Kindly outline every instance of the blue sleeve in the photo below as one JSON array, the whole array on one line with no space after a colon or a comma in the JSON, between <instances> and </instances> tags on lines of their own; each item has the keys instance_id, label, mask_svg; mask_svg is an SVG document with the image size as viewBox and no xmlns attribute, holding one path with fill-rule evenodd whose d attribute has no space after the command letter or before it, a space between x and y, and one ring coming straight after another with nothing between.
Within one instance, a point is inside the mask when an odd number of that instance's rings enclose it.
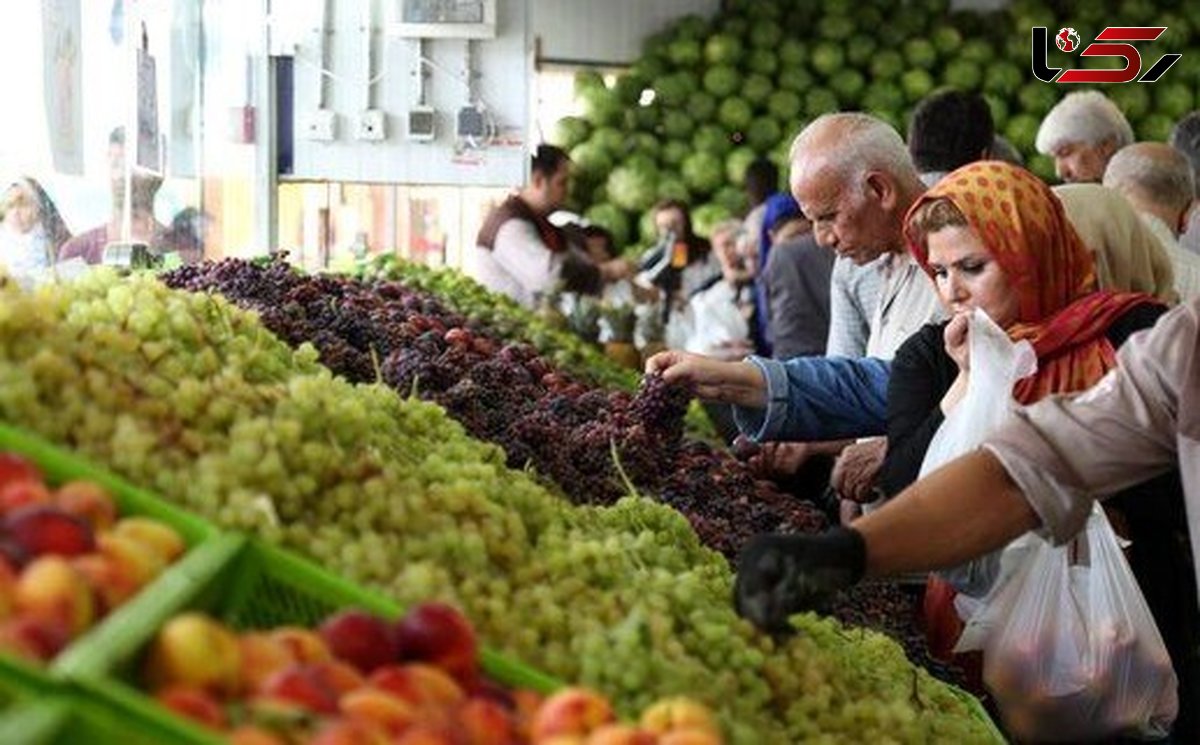
<instances>
[{"instance_id":1,"label":"blue sleeve","mask_svg":"<svg viewBox=\"0 0 1200 745\"><path fill-rule=\"evenodd\" d=\"M785 361L751 357L747 360L757 366L766 379L768 399L767 408L734 407L734 417L740 431L758 442L782 440L793 441L824 441L886 434L887 412L887 394L891 364L878 358L813 357L795 357Z\"/></svg>"}]
</instances>

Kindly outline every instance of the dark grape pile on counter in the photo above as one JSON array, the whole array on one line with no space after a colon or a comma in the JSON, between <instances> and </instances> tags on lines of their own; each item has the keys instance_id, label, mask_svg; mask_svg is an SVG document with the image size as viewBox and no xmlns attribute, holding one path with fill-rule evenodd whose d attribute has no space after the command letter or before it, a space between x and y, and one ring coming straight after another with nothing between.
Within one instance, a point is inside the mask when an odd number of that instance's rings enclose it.
<instances>
[{"instance_id":1,"label":"dark grape pile on counter","mask_svg":"<svg viewBox=\"0 0 1200 745\"><path fill-rule=\"evenodd\" d=\"M827 527L824 515L812 505L780 493L771 483L755 480L743 464L727 453L683 437L682 417L690 395L651 376L636 393L591 387L568 375L527 344L502 344L484 322L450 311L439 298L396 281L304 274L278 258L266 263L234 259L181 268L161 276L169 286L197 292L217 292L238 305L258 312L264 325L293 347L309 341L318 350L321 362L354 383L384 382L399 391L437 402L474 437L502 445L512 468L531 464L577 504L611 504L627 493L628 485L673 507L688 519L703 544L731 559L753 534L772 531L815 533ZM960 673L929 658L916 624L915 600L895 585L878 583L843 596L831 611L841 621L882 631L901 643L908 655L945 681L961 684Z\"/></svg>"},{"instance_id":2,"label":"dark grape pile on counter","mask_svg":"<svg viewBox=\"0 0 1200 745\"><path fill-rule=\"evenodd\" d=\"M237 305L257 311L265 325L293 347L309 341L318 350L321 362L353 383L383 382L400 392L437 402L474 437L503 446L511 468L531 465L576 504L612 504L633 489L669 504L688 518L704 544L731 559L752 535L770 531L815 533L826 526L825 516L812 505L782 494L769 483L755 480L744 466L727 453L683 437L683 420L691 394L650 376L635 393L592 387L567 374L527 344L504 344L481 322L451 311L438 298L394 281L369 281L340 276L302 274L281 259L264 263L230 260L187 267L162 275L169 287L222 294Z\"/></svg>"}]
</instances>

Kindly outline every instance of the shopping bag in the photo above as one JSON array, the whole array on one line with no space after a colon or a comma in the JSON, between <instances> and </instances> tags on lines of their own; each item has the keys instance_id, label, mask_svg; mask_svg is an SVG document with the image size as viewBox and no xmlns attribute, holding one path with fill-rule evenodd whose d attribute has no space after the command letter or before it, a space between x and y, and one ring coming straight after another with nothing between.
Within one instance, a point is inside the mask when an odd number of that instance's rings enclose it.
<instances>
[{"instance_id":1,"label":"shopping bag","mask_svg":"<svg viewBox=\"0 0 1200 745\"><path fill-rule=\"evenodd\" d=\"M931 441L919 473L921 477L950 461L977 448L989 435L1006 421L1018 405L1011 395L1015 382L1036 372L1037 361L1035 352L1028 341L1014 342L982 309L975 309L969 320L968 338L970 347L971 372L967 390L963 398L943 422ZM976 597L984 596L1000 574L1000 553L996 552L964 565L938 573L960 592Z\"/></svg>"},{"instance_id":2,"label":"shopping bag","mask_svg":"<svg viewBox=\"0 0 1200 745\"><path fill-rule=\"evenodd\" d=\"M1079 536L1064 546L1054 546L1035 534L1028 534L1029 552L1012 577L989 598L983 611L994 626L984 649L983 681L994 696L1011 735L1023 741L1089 741L1116 736L1147 738L1166 736L1178 710L1177 681L1167 650L1109 523L1100 508L1096 506Z\"/></svg>"}]
</instances>

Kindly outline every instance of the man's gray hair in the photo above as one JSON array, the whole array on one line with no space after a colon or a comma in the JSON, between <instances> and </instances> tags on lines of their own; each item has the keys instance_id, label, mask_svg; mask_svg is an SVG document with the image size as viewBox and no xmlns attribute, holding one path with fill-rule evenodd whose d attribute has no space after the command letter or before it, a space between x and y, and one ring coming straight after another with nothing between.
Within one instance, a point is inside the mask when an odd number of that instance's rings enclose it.
<instances>
[{"instance_id":1,"label":"man's gray hair","mask_svg":"<svg viewBox=\"0 0 1200 745\"><path fill-rule=\"evenodd\" d=\"M1118 151L1107 164L1103 179L1103 185L1125 193L1132 190L1148 201L1169 209L1181 211L1186 210L1194 198L1195 188L1194 176L1190 164L1184 155L1165 143L1144 142L1130 145Z\"/></svg>"},{"instance_id":2,"label":"man's gray hair","mask_svg":"<svg viewBox=\"0 0 1200 745\"><path fill-rule=\"evenodd\" d=\"M1132 128L1125 116L1113 102L1098 91L1083 91L1067 94L1043 119L1036 138L1036 148L1041 154L1051 155L1062 146L1075 143L1097 145L1111 139L1118 150L1132 143L1134 138Z\"/></svg>"},{"instance_id":3,"label":"man's gray hair","mask_svg":"<svg viewBox=\"0 0 1200 745\"><path fill-rule=\"evenodd\" d=\"M803 170L809 158L815 158L822 167L834 170L843 184L859 174L874 170L885 172L896 178L916 180L918 175L905 142L898 132L888 123L871 115L859 112L826 113L814 120L798 134L791 145L789 161L793 170Z\"/></svg>"},{"instance_id":4,"label":"man's gray hair","mask_svg":"<svg viewBox=\"0 0 1200 745\"><path fill-rule=\"evenodd\" d=\"M1186 157L1190 163L1195 181L1200 182L1200 111L1193 111L1186 115L1177 122L1172 129L1167 142Z\"/></svg>"}]
</instances>

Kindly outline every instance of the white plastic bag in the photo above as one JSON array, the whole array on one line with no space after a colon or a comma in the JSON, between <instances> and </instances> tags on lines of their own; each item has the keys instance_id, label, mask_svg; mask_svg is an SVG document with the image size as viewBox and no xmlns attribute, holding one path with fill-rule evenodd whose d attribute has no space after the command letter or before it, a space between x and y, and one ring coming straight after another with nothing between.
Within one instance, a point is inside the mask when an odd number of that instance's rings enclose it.
<instances>
[{"instance_id":1,"label":"white plastic bag","mask_svg":"<svg viewBox=\"0 0 1200 745\"><path fill-rule=\"evenodd\" d=\"M724 346L732 342L744 341L749 338L750 331L748 323L738 308L736 291L726 282L718 281L711 287L693 295L683 310L672 314L667 333L668 344L673 348L682 348L690 352L711 356L719 354Z\"/></svg>"},{"instance_id":2,"label":"white plastic bag","mask_svg":"<svg viewBox=\"0 0 1200 745\"><path fill-rule=\"evenodd\" d=\"M1057 547L1029 533L1029 553L1010 580L999 586L982 611L994 628L985 646L983 680L995 698L1011 733L1018 739L1042 741L1093 740L1120 735L1147 738L1165 736L1178 711L1177 682L1167 650L1120 548L1116 536L1099 506L1095 508L1081 534L1069 544Z\"/></svg>"},{"instance_id":3,"label":"white plastic bag","mask_svg":"<svg viewBox=\"0 0 1200 745\"><path fill-rule=\"evenodd\" d=\"M968 337L970 348L970 377L966 393L935 434L928 448L919 473L921 477L963 454L974 450L995 430L1009 418L1017 403L1011 395L1017 381L1034 373L1037 366L1036 354L1028 341L1015 342L980 309L975 309L969 320ZM1000 575L1000 551L963 565L938 573L960 592L975 597L983 597Z\"/></svg>"}]
</instances>

